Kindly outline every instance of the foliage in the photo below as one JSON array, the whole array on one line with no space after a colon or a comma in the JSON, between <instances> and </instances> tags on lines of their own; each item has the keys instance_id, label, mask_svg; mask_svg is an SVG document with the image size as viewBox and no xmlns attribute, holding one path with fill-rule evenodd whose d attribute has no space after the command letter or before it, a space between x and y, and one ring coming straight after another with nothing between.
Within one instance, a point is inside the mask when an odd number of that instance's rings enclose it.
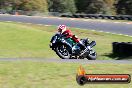
<instances>
[{"instance_id":1,"label":"foliage","mask_svg":"<svg viewBox=\"0 0 132 88\"><path fill-rule=\"evenodd\" d=\"M8 11L15 10L33 11L35 11L48 12L46 11L52 12L69 13L73 13L71 14L78 13L95 14L101 14L112 15L119 14L128 15L132 15L132 0L0 0L0 9L5 10L8 12Z\"/></svg>"},{"instance_id":2,"label":"foliage","mask_svg":"<svg viewBox=\"0 0 132 88\"><path fill-rule=\"evenodd\" d=\"M117 7L116 5L117 11L118 14L128 15L132 15L132 0L118 0Z\"/></svg>"},{"instance_id":3,"label":"foliage","mask_svg":"<svg viewBox=\"0 0 132 88\"><path fill-rule=\"evenodd\" d=\"M49 11L53 12L57 12L66 13L66 12L75 13L76 12L76 8L74 0L48 0L49 7Z\"/></svg>"},{"instance_id":4,"label":"foliage","mask_svg":"<svg viewBox=\"0 0 132 88\"><path fill-rule=\"evenodd\" d=\"M114 11L114 6L113 5L115 0L75 0L76 2L76 3L78 10L79 14L81 12L91 14L115 14Z\"/></svg>"},{"instance_id":5,"label":"foliage","mask_svg":"<svg viewBox=\"0 0 132 88\"><path fill-rule=\"evenodd\" d=\"M11 10L18 10L31 11L41 11L46 12L48 7L47 6L47 1L45 0L0 0L1 8L2 9L6 7L9 7L13 9Z\"/></svg>"}]
</instances>

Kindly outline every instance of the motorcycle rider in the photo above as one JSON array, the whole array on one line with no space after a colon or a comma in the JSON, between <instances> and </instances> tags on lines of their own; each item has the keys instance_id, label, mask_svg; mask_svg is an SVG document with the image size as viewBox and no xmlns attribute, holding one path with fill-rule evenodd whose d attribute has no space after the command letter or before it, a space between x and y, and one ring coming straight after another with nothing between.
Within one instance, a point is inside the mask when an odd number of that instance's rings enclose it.
<instances>
[{"instance_id":1,"label":"motorcycle rider","mask_svg":"<svg viewBox=\"0 0 132 88\"><path fill-rule=\"evenodd\" d=\"M82 41L76 36L71 32L72 31L65 26L67 25L59 25L58 28L58 32L63 35L65 35L66 38L70 38L76 43L78 43L85 48L86 48L86 47ZM90 47L89 48L90 50Z\"/></svg>"}]
</instances>

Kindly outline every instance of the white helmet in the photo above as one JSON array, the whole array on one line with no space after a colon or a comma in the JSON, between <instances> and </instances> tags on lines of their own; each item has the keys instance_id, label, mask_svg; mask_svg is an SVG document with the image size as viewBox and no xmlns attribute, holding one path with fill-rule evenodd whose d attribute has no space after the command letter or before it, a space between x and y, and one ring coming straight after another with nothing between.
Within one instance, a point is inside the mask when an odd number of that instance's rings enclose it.
<instances>
[{"instance_id":1,"label":"white helmet","mask_svg":"<svg viewBox=\"0 0 132 88\"><path fill-rule=\"evenodd\" d=\"M58 28L58 32L62 33L61 34L65 32L67 28L66 29L66 25L59 25Z\"/></svg>"}]
</instances>

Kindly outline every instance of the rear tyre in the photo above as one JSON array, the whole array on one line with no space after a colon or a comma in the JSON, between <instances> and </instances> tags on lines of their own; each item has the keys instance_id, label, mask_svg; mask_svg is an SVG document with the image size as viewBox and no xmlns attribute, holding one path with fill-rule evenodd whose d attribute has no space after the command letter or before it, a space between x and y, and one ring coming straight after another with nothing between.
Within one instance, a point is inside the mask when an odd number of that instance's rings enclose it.
<instances>
[{"instance_id":1,"label":"rear tyre","mask_svg":"<svg viewBox=\"0 0 132 88\"><path fill-rule=\"evenodd\" d=\"M97 54L94 50L90 50L90 53L87 57L88 60L96 60L97 56Z\"/></svg>"},{"instance_id":2,"label":"rear tyre","mask_svg":"<svg viewBox=\"0 0 132 88\"><path fill-rule=\"evenodd\" d=\"M71 55L68 50L66 45L60 45L56 47L55 51L58 56L63 59L70 59L71 57Z\"/></svg>"}]
</instances>

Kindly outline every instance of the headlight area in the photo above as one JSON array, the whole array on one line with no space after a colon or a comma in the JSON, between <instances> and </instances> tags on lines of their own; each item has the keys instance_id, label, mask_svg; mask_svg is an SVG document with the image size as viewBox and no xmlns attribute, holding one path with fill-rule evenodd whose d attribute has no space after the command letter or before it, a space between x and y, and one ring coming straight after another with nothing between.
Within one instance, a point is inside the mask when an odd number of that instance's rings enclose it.
<instances>
[{"instance_id":1,"label":"headlight area","mask_svg":"<svg viewBox=\"0 0 132 88\"><path fill-rule=\"evenodd\" d=\"M49 44L50 48L52 48L52 43Z\"/></svg>"}]
</instances>

